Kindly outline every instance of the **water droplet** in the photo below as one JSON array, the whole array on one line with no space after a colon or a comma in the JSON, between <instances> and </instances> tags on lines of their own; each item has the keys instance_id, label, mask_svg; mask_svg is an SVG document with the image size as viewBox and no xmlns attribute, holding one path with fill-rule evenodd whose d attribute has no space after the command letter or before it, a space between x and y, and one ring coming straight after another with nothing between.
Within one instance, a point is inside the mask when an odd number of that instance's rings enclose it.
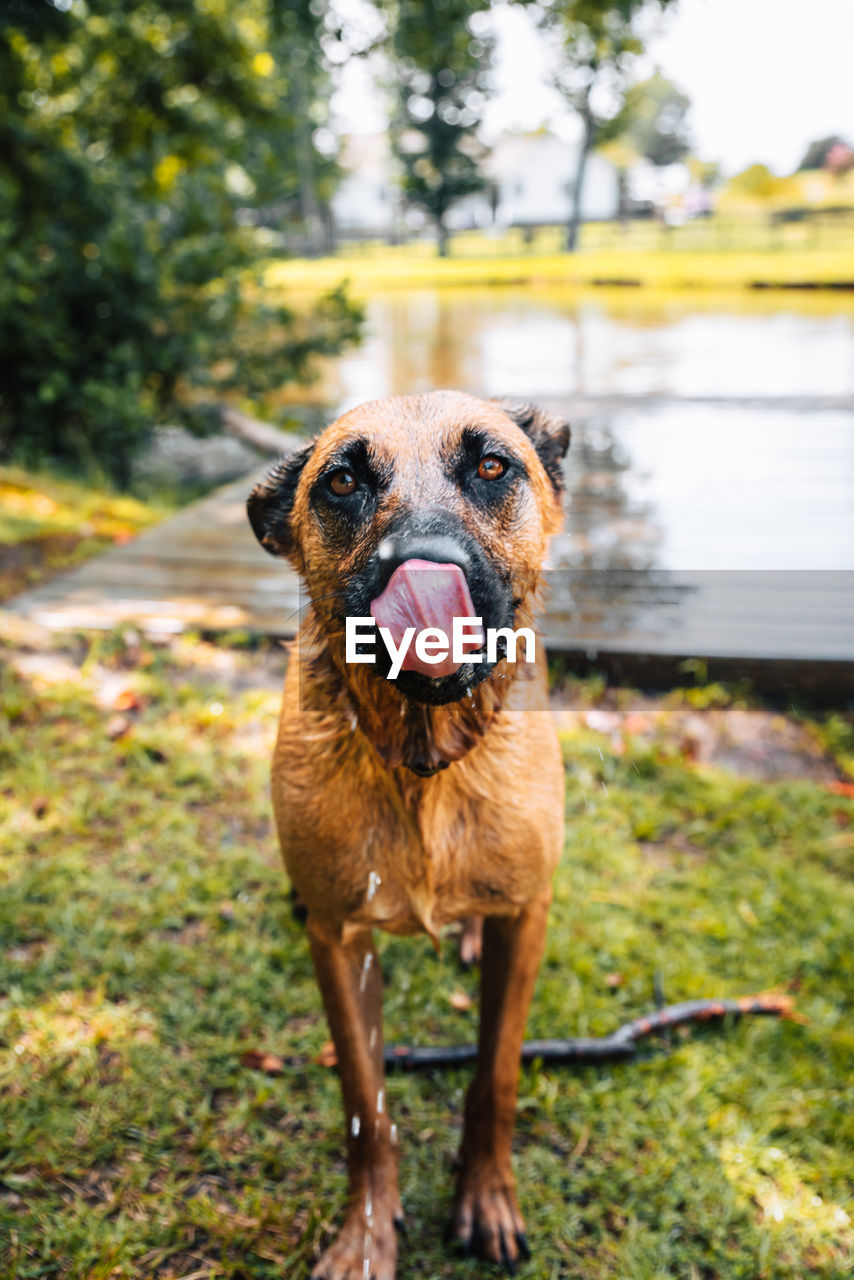
<instances>
[{"instance_id":1,"label":"water droplet","mask_svg":"<svg viewBox=\"0 0 854 1280\"><path fill-rule=\"evenodd\" d=\"M357 1137L360 1132L361 1123L359 1115L353 1115L351 1122L351 1133L353 1137Z\"/></svg>"},{"instance_id":2,"label":"water droplet","mask_svg":"<svg viewBox=\"0 0 854 1280\"><path fill-rule=\"evenodd\" d=\"M369 1049L372 1050L375 1048L377 1041L377 1027L372 1027L369 1038Z\"/></svg>"},{"instance_id":3,"label":"water droplet","mask_svg":"<svg viewBox=\"0 0 854 1280\"><path fill-rule=\"evenodd\" d=\"M357 718L354 712L351 716L351 732L355 731L357 727Z\"/></svg>"},{"instance_id":4,"label":"water droplet","mask_svg":"<svg viewBox=\"0 0 854 1280\"><path fill-rule=\"evenodd\" d=\"M383 1114L384 1104L384 1090L379 1090L377 1096L377 1110L379 1114Z\"/></svg>"},{"instance_id":5,"label":"water droplet","mask_svg":"<svg viewBox=\"0 0 854 1280\"><path fill-rule=\"evenodd\" d=\"M371 902L382 883L382 880L379 874L372 869L369 873L368 882L367 900Z\"/></svg>"},{"instance_id":6,"label":"water droplet","mask_svg":"<svg viewBox=\"0 0 854 1280\"><path fill-rule=\"evenodd\" d=\"M360 982L360 991L364 992L366 987L367 977L370 970L373 957L371 952L369 952L365 955Z\"/></svg>"},{"instance_id":7,"label":"water droplet","mask_svg":"<svg viewBox=\"0 0 854 1280\"><path fill-rule=\"evenodd\" d=\"M390 1126L390 1140L392 1145L395 1145L397 1142L397 1127L395 1123Z\"/></svg>"},{"instance_id":8,"label":"water droplet","mask_svg":"<svg viewBox=\"0 0 854 1280\"><path fill-rule=\"evenodd\" d=\"M365 1213L366 1219L369 1225L372 1223L373 1214L372 1209L372 1191L368 1189L365 1199Z\"/></svg>"}]
</instances>

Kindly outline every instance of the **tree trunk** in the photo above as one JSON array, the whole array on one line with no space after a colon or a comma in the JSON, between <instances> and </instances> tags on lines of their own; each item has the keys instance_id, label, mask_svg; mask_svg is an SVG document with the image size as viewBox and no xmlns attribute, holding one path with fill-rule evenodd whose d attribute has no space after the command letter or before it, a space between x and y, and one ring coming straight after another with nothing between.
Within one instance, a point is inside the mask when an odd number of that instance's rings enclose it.
<instances>
[{"instance_id":1,"label":"tree trunk","mask_svg":"<svg viewBox=\"0 0 854 1280\"><path fill-rule=\"evenodd\" d=\"M437 219L438 241L438 255L443 258L448 256L448 252L449 234L444 221L444 214Z\"/></svg>"},{"instance_id":2,"label":"tree trunk","mask_svg":"<svg viewBox=\"0 0 854 1280\"><path fill-rule=\"evenodd\" d=\"M577 247L579 229L582 219L582 202L584 181L588 156L591 149L595 133L595 123L594 118L586 103L580 112L584 127L578 159L572 197L572 207L567 232L566 252L574 252Z\"/></svg>"},{"instance_id":3,"label":"tree trunk","mask_svg":"<svg viewBox=\"0 0 854 1280\"><path fill-rule=\"evenodd\" d=\"M308 86L303 64L296 57L292 64L292 90L297 122L295 144L299 189L300 211L307 243L307 256L314 257L321 251L324 231L316 190L314 155L311 136Z\"/></svg>"}]
</instances>

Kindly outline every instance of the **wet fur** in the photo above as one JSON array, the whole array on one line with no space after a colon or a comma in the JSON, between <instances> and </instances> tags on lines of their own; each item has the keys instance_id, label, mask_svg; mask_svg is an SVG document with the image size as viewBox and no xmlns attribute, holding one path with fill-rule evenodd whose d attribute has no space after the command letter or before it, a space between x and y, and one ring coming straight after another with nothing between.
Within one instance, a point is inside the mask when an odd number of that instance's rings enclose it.
<instances>
[{"instance_id":1,"label":"wet fur","mask_svg":"<svg viewBox=\"0 0 854 1280\"><path fill-rule=\"evenodd\" d=\"M377 547L387 537L448 536L470 562L474 604L517 626L531 626L548 539L561 525L560 462L568 444L568 428L535 409L444 392L372 402L344 415L297 455L275 468L248 500L255 535L271 553L288 557L303 574L311 601L291 654L273 766L273 803L286 870L306 907L312 953L338 1055L348 1127L349 1197L344 1229L313 1272L330 1280L362 1275L365 1256L375 1280L392 1280L396 1267L397 1154L382 1096L380 977L370 938L375 926L396 933L427 932L437 946L444 924L485 915L481 1061L469 1095L452 1229L457 1238L495 1260L513 1263L526 1248L509 1163L519 1046L543 943L551 877L562 846L563 778L558 742L548 708L545 661L540 643L537 664L475 664L444 681L439 702L417 681L388 682L374 667L344 663L344 617L377 589ZM343 458L372 478L356 504L329 502L324 478ZM513 459L502 490L471 480L479 448Z\"/></svg>"}]
</instances>

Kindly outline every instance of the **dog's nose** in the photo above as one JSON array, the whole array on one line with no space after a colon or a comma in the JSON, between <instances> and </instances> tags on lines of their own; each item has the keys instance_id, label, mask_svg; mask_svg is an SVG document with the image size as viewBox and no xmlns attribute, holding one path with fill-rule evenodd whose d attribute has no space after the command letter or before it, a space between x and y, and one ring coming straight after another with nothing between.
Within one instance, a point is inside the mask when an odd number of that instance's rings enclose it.
<instances>
[{"instance_id":1,"label":"dog's nose","mask_svg":"<svg viewBox=\"0 0 854 1280\"><path fill-rule=\"evenodd\" d=\"M471 567L471 557L455 538L440 534L430 535L402 531L387 535L378 545L374 554L377 562L383 586L390 580L396 569L409 560L418 560L458 566L467 577Z\"/></svg>"}]
</instances>

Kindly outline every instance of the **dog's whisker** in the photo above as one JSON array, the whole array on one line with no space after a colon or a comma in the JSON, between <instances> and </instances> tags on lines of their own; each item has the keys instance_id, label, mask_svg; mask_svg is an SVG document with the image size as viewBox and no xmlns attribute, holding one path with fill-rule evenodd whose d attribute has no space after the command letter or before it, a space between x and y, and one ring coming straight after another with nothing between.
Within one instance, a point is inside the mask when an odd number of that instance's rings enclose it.
<instances>
[{"instance_id":1,"label":"dog's whisker","mask_svg":"<svg viewBox=\"0 0 854 1280\"><path fill-rule=\"evenodd\" d=\"M327 599L338 597L345 599L345 593L340 591L334 591L318 597L310 597L296 609L287 614L283 620L284 623L288 622L293 617L302 613L313 605L321 602Z\"/></svg>"}]
</instances>

